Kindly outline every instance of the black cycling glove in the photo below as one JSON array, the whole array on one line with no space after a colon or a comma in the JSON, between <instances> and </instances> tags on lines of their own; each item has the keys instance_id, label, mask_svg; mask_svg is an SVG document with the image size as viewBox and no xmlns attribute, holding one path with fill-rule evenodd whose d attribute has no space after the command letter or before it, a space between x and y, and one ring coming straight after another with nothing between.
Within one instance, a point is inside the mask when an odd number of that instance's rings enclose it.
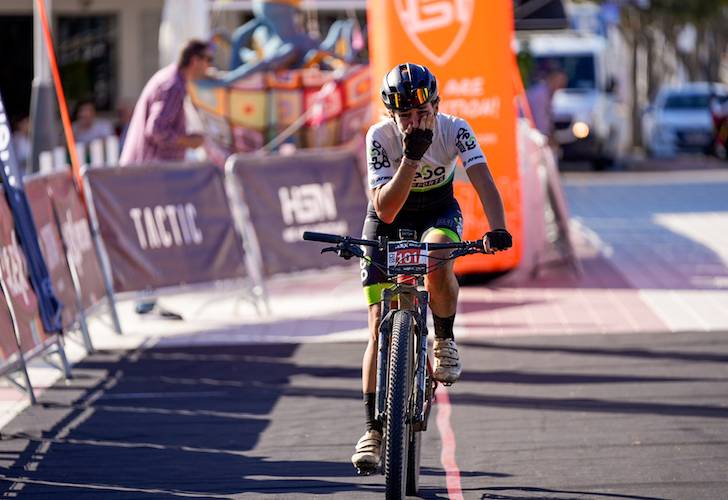
<instances>
[{"instance_id":1,"label":"black cycling glove","mask_svg":"<svg viewBox=\"0 0 728 500\"><path fill-rule=\"evenodd\" d=\"M420 129L416 128L404 137L405 152L405 157L411 160L421 160L421 159L433 141L433 131L428 129Z\"/></svg>"},{"instance_id":2,"label":"black cycling glove","mask_svg":"<svg viewBox=\"0 0 728 500\"><path fill-rule=\"evenodd\" d=\"M512 246L512 237L508 231L504 229L496 229L485 234L484 239L487 239L489 249L497 251L502 250L506 250Z\"/></svg>"}]
</instances>

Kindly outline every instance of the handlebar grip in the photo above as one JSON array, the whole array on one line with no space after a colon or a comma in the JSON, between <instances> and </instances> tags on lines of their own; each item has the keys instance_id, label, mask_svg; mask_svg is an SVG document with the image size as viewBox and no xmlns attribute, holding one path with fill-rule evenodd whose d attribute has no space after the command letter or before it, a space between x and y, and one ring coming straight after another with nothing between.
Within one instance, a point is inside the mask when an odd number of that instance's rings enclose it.
<instances>
[{"instance_id":1,"label":"handlebar grip","mask_svg":"<svg viewBox=\"0 0 728 500\"><path fill-rule=\"evenodd\" d=\"M311 232L307 231L303 233L303 238L304 240L338 244L344 239L341 236L323 233Z\"/></svg>"}]
</instances>

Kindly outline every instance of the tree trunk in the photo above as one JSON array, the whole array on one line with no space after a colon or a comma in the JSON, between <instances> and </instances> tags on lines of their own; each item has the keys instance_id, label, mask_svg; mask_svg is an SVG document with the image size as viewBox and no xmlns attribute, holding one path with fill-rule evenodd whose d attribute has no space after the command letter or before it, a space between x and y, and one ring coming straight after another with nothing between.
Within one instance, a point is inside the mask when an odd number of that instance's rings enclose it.
<instances>
[{"instance_id":1,"label":"tree trunk","mask_svg":"<svg viewBox=\"0 0 728 500\"><path fill-rule=\"evenodd\" d=\"M624 15L622 24L625 38L631 45L630 70L631 68L631 110L632 132L632 143L634 148L642 146L641 115L641 109L638 91L638 68L638 57L640 45L640 24L639 13L633 8L626 8L623 12Z\"/></svg>"}]
</instances>

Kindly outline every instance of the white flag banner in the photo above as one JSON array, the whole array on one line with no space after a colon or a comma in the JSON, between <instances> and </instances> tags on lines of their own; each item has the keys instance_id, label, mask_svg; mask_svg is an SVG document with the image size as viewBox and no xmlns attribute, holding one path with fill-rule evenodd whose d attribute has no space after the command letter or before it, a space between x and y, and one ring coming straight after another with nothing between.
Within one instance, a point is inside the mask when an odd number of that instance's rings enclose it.
<instances>
[{"instance_id":1,"label":"white flag banner","mask_svg":"<svg viewBox=\"0 0 728 500\"><path fill-rule=\"evenodd\" d=\"M187 41L194 38L203 40L208 40L210 36L209 0L165 0L159 34L159 47L160 67L164 67L177 61L180 51Z\"/></svg>"}]
</instances>

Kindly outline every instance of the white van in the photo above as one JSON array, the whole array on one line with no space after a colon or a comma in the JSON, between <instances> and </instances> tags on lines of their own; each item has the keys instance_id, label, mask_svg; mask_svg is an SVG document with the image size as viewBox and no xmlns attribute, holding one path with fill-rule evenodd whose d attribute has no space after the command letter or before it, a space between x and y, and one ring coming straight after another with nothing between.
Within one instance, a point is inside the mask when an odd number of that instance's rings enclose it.
<instances>
[{"instance_id":1,"label":"white van","mask_svg":"<svg viewBox=\"0 0 728 500\"><path fill-rule=\"evenodd\" d=\"M600 36L567 32L555 34L543 33L527 35L517 43L519 49L528 51L531 56L532 78L550 69L561 69L568 77L567 87L555 93L552 104L556 140L560 146L562 158L566 160L589 160L596 169L604 169L623 153L628 138L629 126L625 107L617 96L613 57L606 39Z\"/></svg>"}]
</instances>

